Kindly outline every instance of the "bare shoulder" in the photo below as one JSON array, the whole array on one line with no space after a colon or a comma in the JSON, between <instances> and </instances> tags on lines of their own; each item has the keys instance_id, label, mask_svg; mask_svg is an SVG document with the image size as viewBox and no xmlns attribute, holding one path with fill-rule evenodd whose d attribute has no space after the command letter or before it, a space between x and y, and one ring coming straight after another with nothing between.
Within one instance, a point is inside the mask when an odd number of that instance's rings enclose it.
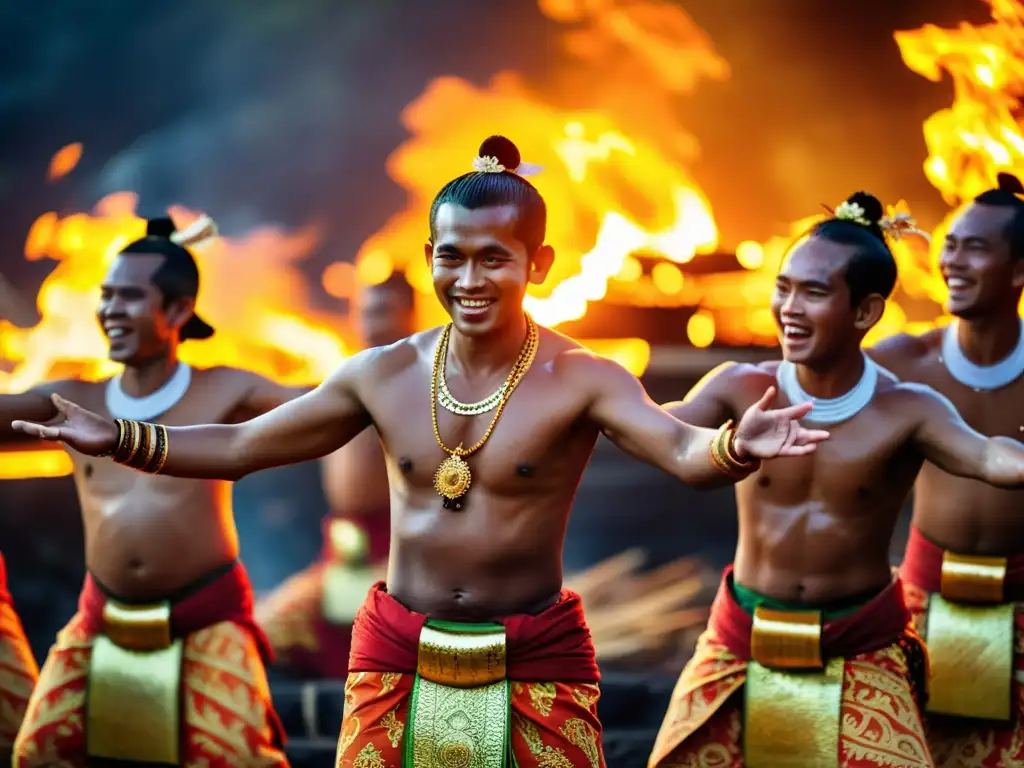
<instances>
[{"instance_id":1,"label":"bare shoulder","mask_svg":"<svg viewBox=\"0 0 1024 768\"><path fill-rule=\"evenodd\" d=\"M362 350L354 355L339 366L325 381L325 386L340 386L351 387L368 392L414 368L422 363L431 360L441 331L439 327L408 336L391 344Z\"/></svg>"},{"instance_id":2,"label":"bare shoulder","mask_svg":"<svg viewBox=\"0 0 1024 768\"><path fill-rule=\"evenodd\" d=\"M921 335L899 334L887 338L865 351L878 365L901 378L909 378L916 366L930 355L941 345L942 333L941 329L934 329Z\"/></svg>"},{"instance_id":3,"label":"bare shoulder","mask_svg":"<svg viewBox=\"0 0 1024 768\"><path fill-rule=\"evenodd\" d=\"M950 411L956 412L956 408L948 398L930 386L917 382L898 379L893 373L883 369L879 371L876 397L881 402L894 407L894 412L923 418L940 414Z\"/></svg>"}]
</instances>

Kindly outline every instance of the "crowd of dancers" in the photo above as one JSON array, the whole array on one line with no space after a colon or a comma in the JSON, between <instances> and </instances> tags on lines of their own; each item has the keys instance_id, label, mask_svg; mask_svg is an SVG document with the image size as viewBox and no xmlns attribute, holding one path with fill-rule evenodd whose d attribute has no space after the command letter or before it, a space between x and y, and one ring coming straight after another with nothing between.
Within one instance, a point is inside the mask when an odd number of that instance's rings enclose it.
<instances>
[{"instance_id":1,"label":"crowd of dancers","mask_svg":"<svg viewBox=\"0 0 1024 768\"><path fill-rule=\"evenodd\" d=\"M194 311L200 276L189 247L216 232L208 218L180 232L169 219L149 220L145 236L121 250L103 280L97 316L122 373L106 381L57 380L0 400L0 438L30 437L62 443L72 458L84 525L87 569L78 608L38 669L6 588L0 588L0 755L14 766L84 766L97 759L185 766L288 765L265 673L271 658L301 675L347 679L336 758L338 768L595 768L605 765L598 708L600 673L580 597L562 584L562 548L571 504L598 437L698 489L734 485L740 525L735 559L723 575L706 630L678 681L648 768L821 766L972 767L1024 766L1024 637L1015 605L1024 586L1024 445L1024 336L1018 310L1024 281L1024 187L1011 175L963 207L950 224L939 258L953 322L921 336L900 335L866 350L862 339L879 322L898 278L891 240L922 235L908 216L885 217L879 200L859 191L793 243L780 266L771 306L779 330L781 360L758 365L728 364L713 370L679 402L656 405L633 374L536 322L522 309L527 287L544 281L556 255L545 241L547 207L514 143L496 135L482 143L472 170L444 185L432 203L425 254L438 299L452 319L446 326L414 333L411 288L399 275L362 293L358 314L365 348L314 389L290 388L233 367L195 369L177 359L178 344L215 333ZM332 514L324 521L324 556L257 604L239 558L229 484L257 470L322 458ZM914 490L913 528L901 567L892 569L888 554L899 511Z\"/></svg>"}]
</instances>

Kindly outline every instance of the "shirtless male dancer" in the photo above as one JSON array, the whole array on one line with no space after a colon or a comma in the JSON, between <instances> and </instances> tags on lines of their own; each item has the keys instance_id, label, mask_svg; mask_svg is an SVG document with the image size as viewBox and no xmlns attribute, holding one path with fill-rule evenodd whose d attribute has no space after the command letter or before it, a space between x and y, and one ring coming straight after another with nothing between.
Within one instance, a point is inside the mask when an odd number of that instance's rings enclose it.
<instances>
[{"instance_id":1,"label":"shirtless male dancer","mask_svg":"<svg viewBox=\"0 0 1024 768\"><path fill-rule=\"evenodd\" d=\"M351 357L314 392L240 425L175 428L114 421L57 398L65 421L49 426L19 422L16 427L42 439L64 441L80 451L142 466L124 436L141 433L156 441L160 471L174 476L236 479L260 469L316 458L336 450L372 424L384 446L392 495L392 533L387 582L375 585L356 619L345 708L337 755L338 766L507 766L512 755L518 766L604 766L597 710L599 676L579 597L562 589L562 551L567 520L578 483L601 432L631 454L693 485L721 485L753 469L759 458L810 453L828 433L803 429L796 421L810 405L767 412L768 390L738 424L707 431L681 423L652 402L636 378L612 361L591 354L570 339L536 325L522 310L527 285L544 281L555 254L545 243L546 207L537 189L524 179L518 148L502 136L484 141L472 171L446 184L435 199L430 214L431 238L425 249L437 296L453 323Z\"/></svg>"},{"instance_id":2,"label":"shirtless male dancer","mask_svg":"<svg viewBox=\"0 0 1024 768\"><path fill-rule=\"evenodd\" d=\"M5 564L0 551L0 764L7 765L10 761L14 740L23 719L31 693L38 678L38 667L8 591ZM37 320L30 306L0 272L0 320L6 320L18 327L29 327Z\"/></svg>"},{"instance_id":3,"label":"shirtless male dancer","mask_svg":"<svg viewBox=\"0 0 1024 768\"><path fill-rule=\"evenodd\" d=\"M390 533L390 492L384 456L375 430L369 427L347 445L322 460L323 487L331 512L324 521L324 543L322 559L289 579L256 605L256 621L266 633L281 669L302 677L346 679L351 641L351 625L370 588L385 572ZM365 347L386 346L414 333L414 291L401 273L395 273L386 282L364 288L358 296L355 317Z\"/></svg>"},{"instance_id":4,"label":"shirtless male dancer","mask_svg":"<svg viewBox=\"0 0 1024 768\"><path fill-rule=\"evenodd\" d=\"M710 425L743 412L769 385L777 384L782 405L814 404L804 421L830 429L831 438L812 456L769 461L736 488L740 525L735 563L725 571L706 631L679 679L648 766L717 766L721 768L807 766L932 766L919 708L926 684L926 656L889 563L890 542L899 513L925 458L954 474L1007 488L1024 486L1024 451L1018 443L987 439L967 426L947 400L925 386L901 383L866 357L860 347L864 335L880 318L897 277L896 263L885 239L881 203L867 193L857 193L795 244L781 265L772 302L784 360L760 365L727 364L708 374L682 404L668 405L670 412L691 423Z\"/></svg>"},{"instance_id":5,"label":"shirtless male dancer","mask_svg":"<svg viewBox=\"0 0 1024 768\"><path fill-rule=\"evenodd\" d=\"M70 449L82 512L88 570L76 615L59 635L46 660L14 748L14 766L86 765L87 757L184 764L230 761L286 766L280 729L271 702L263 668L268 649L253 620L251 586L239 561L229 482L148 477ZM98 383L70 380L48 383L18 395L0 395L0 431L12 437L11 419L23 418L46 422L62 418L51 396L73 398L106 417L161 418L168 423L239 422L265 412L299 394L249 372L225 367L195 370L177 360L178 343L212 336L213 329L193 313L200 279L194 258L184 245L213 232L208 218L180 234L168 218L149 221L146 236L127 246L113 262L102 284L98 319L109 341L111 359L126 366L120 376Z\"/></svg>"},{"instance_id":6,"label":"shirtless male dancer","mask_svg":"<svg viewBox=\"0 0 1024 768\"><path fill-rule=\"evenodd\" d=\"M901 571L906 600L929 647L932 671L927 728L933 758L938 766L984 768L1024 764L1024 611L1017 611L1014 604L1024 602L1024 491L993 488L971 479L952 475L927 462L918 475L914 495L913 525ZM1024 430L1024 338L1019 310L1024 282L1024 204L1019 197L1024 188L1016 178L1000 173L999 188L982 193L952 220L938 263L950 293L945 309L957 319L944 328L919 336L897 335L867 353L902 380L924 383L949 398L970 425L979 432L1011 442L1019 441Z\"/></svg>"}]
</instances>

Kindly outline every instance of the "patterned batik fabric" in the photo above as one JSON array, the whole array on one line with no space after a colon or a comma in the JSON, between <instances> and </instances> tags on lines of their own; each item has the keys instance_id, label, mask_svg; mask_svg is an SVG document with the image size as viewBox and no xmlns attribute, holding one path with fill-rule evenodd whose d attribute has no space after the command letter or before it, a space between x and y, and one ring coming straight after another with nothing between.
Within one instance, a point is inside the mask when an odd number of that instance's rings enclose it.
<instances>
[{"instance_id":1,"label":"patterned batik fabric","mask_svg":"<svg viewBox=\"0 0 1024 768\"><path fill-rule=\"evenodd\" d=\"M543 682L522 683L511 682L512 748L516 768L604 768L600 723L596 715L600 693L598 684ZM336 768L402 768L403 740L415 674L352 672L346 683L345 713L339 738L336 760Z\"/></svg>"},{"instance_id":2,"label":"patterned batik fabric","mask_svg":"<svg viewBox=\"0 0 1024 768\"><path fill-rule=\"evenodd\" d=\"M183 715L182 765L191 768L212 768L216 766L272 767L288 765L273 726L275 719L260 649L251 632L234 622L222 622L193 633L185 641L182 675ZM46 659L14 748L13 768L86 768L86 696L93 639L80 613L61 632Z\"/></svg>"},{"instance_id":3,"label":"patterned batik fabric","mask_svg":"<svg viewBox=\"0 0 1024 768\"><path fill-rule=\"evenodd\" d=\"M1024 689L1020 683L1024 678L1024 614L1018 606L1016 613L1014 668L1014 679L1011 686L1011 720L1007 722L980 721L944 716L926 715L926 732L933 759L937 768L1002 768L1006 766L1024 766ZM904 580L904 597L919 632L925 632L930 593Z\"/></svg>"},{"instance_id":4,"label":"patterned batik fabric","mask_svg":"<svg viewBox=\"0 0 1024 768\"><path fill-rule=\"evenodd\" d=\"M838 765L847 768L930 768L934 765L928 749L907 655L900 642L846 659L841 704L841 723ZM695 654L679 678L649 763L649 768L742 768L744 764L742 743L743 711L742 689L746 676L746 662L731 653L712 627L699 638Z\"/></svg>"},{"instance_id":5,"label":"patterned batik fabric","mask_svg":"<svg viewBox=\"0 0 1024 768\"><path fill-rule=\"evenodd\" d=\"M21 725L31 696L39 676L39 668L30 648L18 616L8 600L0 599L0 757L7 758L12 750L16 736Z\"/></svg>"}]
</instances>

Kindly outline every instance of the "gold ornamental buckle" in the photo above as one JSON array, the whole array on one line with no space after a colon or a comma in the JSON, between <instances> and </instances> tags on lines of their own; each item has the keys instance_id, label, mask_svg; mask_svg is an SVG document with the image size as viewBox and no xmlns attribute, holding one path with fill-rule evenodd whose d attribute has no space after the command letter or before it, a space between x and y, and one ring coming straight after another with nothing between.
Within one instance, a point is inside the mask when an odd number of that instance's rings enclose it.
<instances>
[{"instance_id":1,"label":"gold ornamental buckle","mask_svg":"<svg viewBox=\"0 0 1024 768\"><path fill-rule=\"evenodd\" d=\"M751 658L766 667L780 669L821 669L823 665L821 650L821 613L817 611L793 611L777 610L758 606L754 612L750 646Z\"/></svg>"},{"instance_id":2,"label":"gold ornamental buckle","mask_svg":"<svg viewBox=\"0 0 1024 768\"><path fill-rule=\"evenodd\" d=\"M171 624L171 607L169 601L149 605L131 606L108 599L104 607L104 634L117 645L125 649L143 651L157 650L169 647L172 641Z\"/></svg>"},{"instance_id":3,"label":"gold ornamental buckle","mask_svg":"<svg viewBox=\"0 0 1024 768\"><path fill-rule=\"evenodd\" d=\"M999 604L1003 602L1005 581L1007 572L1007 557L963 555L945 551L943 555L940 595L950 602Z\"/></svg>"},{"instance_id":4,"label":"gold ornamental buckle","mask_svg":"<svg viewBox=\"0 0 1024 768\"><path fill-rule=\"evenodd\" d=\"M473 631L469 629L473 625L465 625L467 629L458 629L435 622L428 622L421 631L418 655L418 674L423 678L432 682L452 687L465 688L484 686L506 679L507 673L507 659L506 636L504 628L479 630Z\"/></svg>"}]
</instances>

